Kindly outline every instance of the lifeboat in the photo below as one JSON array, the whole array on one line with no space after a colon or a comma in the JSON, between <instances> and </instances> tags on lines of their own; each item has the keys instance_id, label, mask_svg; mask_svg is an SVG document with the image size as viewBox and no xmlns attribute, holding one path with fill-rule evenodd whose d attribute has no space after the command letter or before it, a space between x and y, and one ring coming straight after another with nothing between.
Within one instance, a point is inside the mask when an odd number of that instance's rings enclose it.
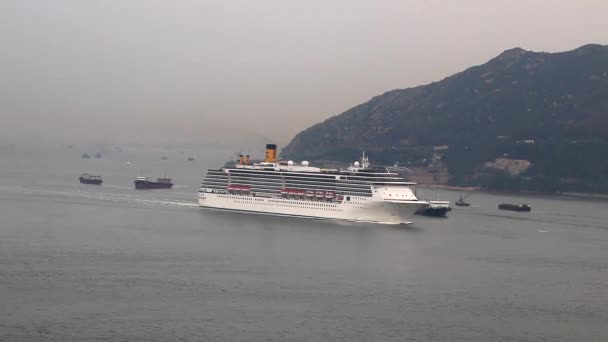
<instances>
[{"instance_id":1,"label":"lifeboat","mask_svg":"<svg viewBox=\"0 0 608 342\"><path fill-rule=\"evenodd\" d=\"M323 191L316 191L315 196L315 197L319 198L323 198L325 196L325 192Z\"/></svg>"},{"instance_id":2,"label":"lifeboat","mask_svg":"<svg viewBox=\"0 0 608 342\"><path fill-rule=\"evenodd\" d=\"M325 193L325 198L328 199L333 199L335 197L335 193L330 191L329 191Z\"/></svg>"},{"instance_id":3,"label":"lifeboat","mask_svg":"<svg viewBox=\"0 0 608 342\"><path fill-rule=\"evenodd\" d=\"M233 192L234 191L239 192L243 192L247 193L250 192L251 188L250 186L240 185L229 185L227 188L229 192Z\"/></svg>"},{"instance_id":4,"label":"lifeboat","mask_svg":"<svg viewBox=\"0 0 608 342\"><path fill-rule=\"evenodd\" d=\"M315 192L310 190L308 191L306 191L306 197L313 197L315 196Z\"/></svg>"}]
</instances>

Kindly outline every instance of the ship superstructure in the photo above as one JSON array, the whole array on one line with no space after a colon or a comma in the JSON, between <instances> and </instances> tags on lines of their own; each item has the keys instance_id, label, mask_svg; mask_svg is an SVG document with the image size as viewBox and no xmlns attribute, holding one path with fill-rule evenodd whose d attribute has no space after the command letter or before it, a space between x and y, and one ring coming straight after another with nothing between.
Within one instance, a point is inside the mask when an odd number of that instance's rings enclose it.
<instances>
[{"instance_id":1,"label":"ship superstructure","mask_svg":"<svg viewBox=\"0 0 608 342\"><path fill-rule=\"evenodd\" d=\"M203 207L266 214L312 218L384 223L410 223L409 219L418 209L428 206L428 202L417 199L411 188L415 183L409 182L394 172L385 167L370 167L368 158L364 154L361 161L356 161L347 170L329 169L310 166L307 160L297 164L292 161L277 160L276 145L268 144L266 150L266 156L263 162L252 163L249 156L241 156L235 165L208 171L202 183L199 193L199 204Z\"/></svg>"}]
</instances>

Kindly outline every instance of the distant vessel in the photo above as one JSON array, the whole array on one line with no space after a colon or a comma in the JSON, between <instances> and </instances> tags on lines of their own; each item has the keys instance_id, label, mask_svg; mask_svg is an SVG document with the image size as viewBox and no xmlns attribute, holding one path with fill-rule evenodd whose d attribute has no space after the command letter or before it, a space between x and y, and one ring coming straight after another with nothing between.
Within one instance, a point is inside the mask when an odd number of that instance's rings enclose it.
<instances>
[{"instance_id":1,"label":"distant vessel","mask_svg":"<svg viewBox=\"0 0 608 342\"><path fill-rule=\"evenodd\" d=\"M91 156L89 154L85 153L83 154L82 154L81 158L91 158Z\"/></svg>"},{"instance_id":2,"label":"distant vessel","mask_svg":"<svg viewBox=\"0 0 608 342\"><path fill-rule=\"evenodd\" d=\"M96 153L94 156L94 158L101 158L102 157L101 153Z\"/></svg>"},{"instance_id":3,"label":"distant vessel","mask_svg":"<svg viewBox=\"0 0 608 342\"><path fill-rule=\"evenodd\" d=\"M80 183L85 184L100 185L102 184L102 180L101 176L84 173L85 174L80 175L79 179Z\"/></svg>"},{"instance_id":4,"label":"distant vessel","mask_svg":"<svg viewBox=\"0 0 608 342\"><path fill-rule=\"evenodd\" d=\"M277 160L277 149L275 144L267 144L264 162L255 163L247 156L240 155L238 163L232 163L222 168L208 170L199 190L199 203L202 207L260 214L308 218L391 224L410 223L410 218L416 211L429 205L427 201L419 200L415 195L411 187L416 183L409 182L386 167L370 167L368 158L364 154L360 161L355 161L347 170L329 169L310 166L307 161L298 162Z\"/></svg>"},{"instance_id":5,"label":"distant vessel","mask_svg":"<svg viewBox=\"0 0 608 342\"><path fill-rule=\"evenodd\" d=\"M465 201L461 193L458 200L458 201L455 202L455 205L460 206L470 206L470 204L466 202Z\"/></svg>"},{"instance_id":6,"label":"distant vessel","mask_svg":"<svg viewBox=\"0 0 608 342\"><path fill-rule=\"evenodd\" d=\"M434 217L445 217L448 211L451 211L450 202L448 201L442 201L436 200L438 201L428 201L429 205L425 208L419 210L417 213L422 215Z\"/></svg>"},{"instance_id":7,"label":"distant vessel","mask_svg":"<svg viewBox=\"0 0 608 342\"><path fill-rule=\"evenodd\" d=\"M507 210L514 211L527 212L531 211L531 207L527 204L499 204L498 207L501 210Z\"/></svg>"},{"instance_id":8,"label":"distant vessel","mask_svg":"<svg viewBox=\"0 0 608 342\"><path fill-rule=\"evenodd\" d=\"M188 157L187 160L189 161L193 161L196 159L193 157Z\"/></svg>"},{"instance_id":9,"label":"distant vessel","mask_svg":"<svg viewBox=\"0 0 608 342\"><path fill-rule=\"evenodd\" d=\"M162 160L166 160L169 158L166 156L162 156L161 158Z\"/></svg>"},{"instance_id":10,"label":"distant vessel","mask_svg":"<svg viewBox=\"0 0 608 342\"><path fill-rule=\"evenodd\" d=\"M155 181L148 180L148 177L136 177L135 182L134 180L135 189L167 189L172 188L173 184L170 178L159 178Z\"/></svg>"}]
</instances>

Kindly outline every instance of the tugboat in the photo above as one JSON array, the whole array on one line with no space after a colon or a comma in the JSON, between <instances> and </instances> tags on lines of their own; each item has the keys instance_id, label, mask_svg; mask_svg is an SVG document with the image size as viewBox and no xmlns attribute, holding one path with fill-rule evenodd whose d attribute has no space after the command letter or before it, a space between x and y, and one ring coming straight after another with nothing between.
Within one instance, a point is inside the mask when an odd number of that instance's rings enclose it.
<instances>
[{"instance_id":1,"label":"tugboat","mask_svg":"<svg viewBox=\"0 0 608 342\"><path fill-rule=\"evenodd\" d=\"M470 204L466 202L465 201L461 193L458 200L458 201L455 202L455 205L460 206L470 206Z\"/></svg>"},{"instance_id":2,"label":"tugboat","mask_svg":"<svg viewBox=\"0 0 608 342\"><path fill-rule=\"evenodd\" d=\"M429 205L425 208L421 209L416 213L427 216L436 217L446 217L447 211L451 211L450 202L448 201L442 201L436 200L438 201L428 201Z\"/></svg>"},{"instance_id":3,"label":"tugboat","mask_svg":"<svg viewBox=\"0 0 608 342\"><path fill-rule=\"evenodd\" d=\"M173 184L170 178L159 178L155 181L148 180L148 177L136 177L135 182L134 180L135 189L168 189L172 188Z\"/></svg>"},{"instance_id":4,"label":"tugboat","mask_svg":"<svg viewBox=\"0 0 608 342\"><path fill-rule=\"evenodd\" d=\"M498 207L501 210L506 210L524 212L529 212L531 211L531 207L527 204L499 204Z\"/></svg>"},{"instance_id":5,"label":"tugboat","mask_svg":"<svg viewBox=\"0 0 608 342\"><path fill-rule=\"evenodd\" d=\"M102 184L102 180L101 176L84 173L79 178L80 183L85 184L100 185Z\"/></svg>"}]
</instances>

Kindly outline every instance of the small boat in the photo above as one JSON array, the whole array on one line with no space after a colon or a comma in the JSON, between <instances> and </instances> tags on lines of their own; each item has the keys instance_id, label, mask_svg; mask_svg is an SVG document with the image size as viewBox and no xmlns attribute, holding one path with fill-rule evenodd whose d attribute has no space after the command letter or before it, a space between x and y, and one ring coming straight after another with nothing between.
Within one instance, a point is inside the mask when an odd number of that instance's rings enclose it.
<instances>
[{"instance_id":1,"label":"small boat","mask_svg":"<svg viewBox=\"0 0 608 342\"><path fill-rule=\"evenodd\" d=\"M91 157L89 154L85 153L83 154L82 154L81 158L86 158L84 159L88 158L92 158Z\"/></svg>"},{"instance_id":2,"label":"small boat","mask_svg":"<svg viewBox=\"0 0 608 342\"><path fill-rule=\"evenodd\" d=\"M470 204L464 201L464 199L462 195L462 193L459 197L458 201L455 202L455 205L460 206L470 206Z\"/></svg>"},{"instance_id":3,"label":"small boat","mask_svg":"<svg viewBox=\"0 0 608 342\"><path fill-rule=\"evenodd\" d=\"M193 157L188 157L187 160L189 161L193 161L196 159Z\"/></svg>"},{"instance_id":4,"label":"small boat","mask_svg":"<svg viewBox=\"0 0 608 342\"><path fill-rule=\"evenodd\" d=\"M80 175L79 180L80 183L84 184L101 185L102 183L102 178L99 176L85 173Z\"/></svg>"},{"instance_id":5,"label":"small boat","mask_svg":"<svg viewBox=\"0 0 608 342\"><path fill-rule=\"evenodd\" d=\"M148 177L136 177L135 182L134 180L135 189L167 189L172 188L173 184L170 178L159 178L155 181L148 180Z\"/></svg>"},{"instance_id":6,"label":"small boat","mask_svg":"<svg viewBox=\"0 0 608 342\"><path fill-rule=\"evenodd\" d=\"M499 204L498 207L501 210L506 210L523 212L527 212L531 211L531 207L527 204L506 204L502 203L504 204Z\"/></svg>"},{"instance_id":7,"label":"small boat","mask_svg":"<svg viewBox=\"0 0 608 342\"><path fill-rule=\"evenodd\" d=\"M161 160L166 160L169 158L167 156L163 156L162 155Z\"/></svg>"},{"instance_id":8,"label":"small boat","mask_svg":"<svg viewBox=\"0 0 608 342\"><path fill-rule=\"evenodd\" d=\"M436 200L438 201L428 201L429 205L427 207L420 209L417 213L422 215L434 217L445 217L448 211L451 211L450 202L448 201L442 201Z\"/></svg>"},{"instance_id":9,"label":"small boat","mask_svg":"<svg viewBox=\"0 0 608 342\"><path fill-rule=\"evenodd\" d=\"M94 156L94 158L101 158L102 157L101 153L96 153Z\"/></svg>"}]
</instances>

